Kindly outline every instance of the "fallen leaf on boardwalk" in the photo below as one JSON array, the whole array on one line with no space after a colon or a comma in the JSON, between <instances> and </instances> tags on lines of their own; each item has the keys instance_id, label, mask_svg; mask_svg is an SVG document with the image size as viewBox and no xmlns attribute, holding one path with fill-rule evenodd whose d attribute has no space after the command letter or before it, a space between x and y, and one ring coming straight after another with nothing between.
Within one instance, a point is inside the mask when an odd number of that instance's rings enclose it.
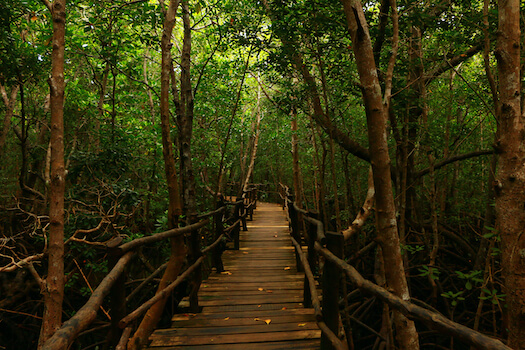
<instances>
[{"instance_id":1,"label":"fallen leaf on boardwalk","mask_svg":"<svg viewBox=\"0 0 525 350\"><path fill-rule=\"evenodd\" d=\"M258 305L258 308L262 307L260 306L262 305Z\"/></svg>"},{"instance_id":2,"label":"fallen leaf on boardwalk","mask_svg":"<svg viewBox=\"0 0 525 350\"><path fill-rule=\"evenodd\" d=\"M272 290L268 290L265 292L269 293L273 293L273 291Z\"/></svg>"},{"instance_id":3,"label":"fallen leaf on boardwalk","mask_svg":"<svg viewBox=\"0 0 525 350\"><path fill-rule=\"evenodd\" d=\"M227 317L223 319L226 321L230 319L230 318L231 317Z\"/></svg>"},{"instance_id":4,"label":"fallen leaf on boardwalk","mask_svg":"<svg viewBox=\"0 0 525 350\"><path fill-rule=\"evenodd\" d=\"M247 252L243 252L243 254L250 254Z\"/></svg>"},{"instance_id":5,"label":"fallen leaf on boardwalk","mask_svg":"<svg viewBox=\"0 0 525 350\"><path fill-rule=\"evenodd\" d=\"M263 288L258 288L258 291L263 291L265 289Z\"/></svg>"},{"instance_id":6,"label":"fallen leaf on boardwalk","mask_svg":"<svg viewBox=\"0 0 525 350\"><path fill-rule=\"evenodd\" d=\"M275 238L279 237L277 236L279 235L274 235Z\"/></svg>"},{"instance_id":7,"label":"fallen leaf on boardwalk","mask_svg":"<svg viewBox=\"0 0 525 350\"><path fill-rule=\"evenodd\" d=\"M257 318L254 318L254 321L259 321L261 319Z\"/></svg>"},{"instance_id":8,"label":"fallen leaf on boardwalk","mask_svg":"<svg viewBox=\"0 0 525 350\"><path fill-rule=\"evenodd\" d=\"M284 307L280 310L286 310L286 307Z\"/></svg>"},{"instance_id":9,"label":"fallen leaf on boardwalk","mask_svg":"<svg viewBox=\"0 0 525 350\"><path fill-rule=\"evenodd\" d=\"M221 274L227 275L231 275L233 274L229 271L223 271L225 272L221 272Z\"/></svg>"},{"instance_id":10,"label":"fallen leaf on boardwalk","mask_svg":"<svg viewBox=\"0 0 525 350\"><path fill-rule=\"evenodd\" d=\"M303 327L307 324L305 323L302 323L298 324L298 327Z\"/></svg>"},{"instance_id":11,"label":"fallen leaf on boardwalk","mask_svg":"<svg viewBox=\"0 0 525 350\"><path fill-rule=\"evenodd\" d=\"M267 319L266 321L265 319L265 323L269 325L271 323L271 319Z\"/></svg>"},{"instance_id":12,"label":"fallen leaf on boardwalk","mask_svg":"<svg viewBox=\"0 0 525 350\"><path fill-rule=\"evenodd\" d=\"M289 270L292 268L290 267L285 267L284 270Z\"/></svg>"}]
</instances>

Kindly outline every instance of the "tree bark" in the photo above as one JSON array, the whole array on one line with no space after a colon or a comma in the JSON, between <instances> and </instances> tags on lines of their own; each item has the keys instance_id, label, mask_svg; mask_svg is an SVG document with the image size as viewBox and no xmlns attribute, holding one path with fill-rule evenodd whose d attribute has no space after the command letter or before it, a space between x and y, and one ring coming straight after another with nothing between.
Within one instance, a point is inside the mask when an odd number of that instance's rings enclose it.
<instances>
[{"instance_id":1,"label":"tree bark","mask_svg":"<svg viewBox=\"0 0 525 350\"><path fill-rule=\"evenodd\" d=\"M253 141L252 149L249 166L248 167L243 185L243 191L248 191L248 185L252 176L254 169L255 161L257 154L257 150L259 141L260 133L261 111L260 105L261 95L261 89L259 85L257 97L256 117L255 128L255 135Z\"/></svg>"},{"instance_id":2,"label":"tree bark","mask_svg":"<svg viewBox=\"0 0 525 350\"><path fill-rule=\"evenodd\" d=\"M525 157L524 140L525 130L524 119L521 113L520 86L520 0L498 0L498 35L497 48L495 52L498 64L499 84L499 118L498 128L499 168L495 183L496 205L496 221L498 230L501 236L502 262L507 308L508 345L516 349L525 349L525 343L522 338L525 333L525 276L523 272L525 267L525 237L523 230L525 226Z\"/></svg>"},{"instance_id":3,"label":"tree bark","mask_svg":"<svg viewBox=\"0 0 525 350\"><path fill-rule=\"evenodd\" d=\"M291 142L292 150L292 165L293 177L294 197L296 202L300 208L302 208L303 202L302 194L301 177L300 167L299 160L297 126L297 111L294 105L291 111L291 124L292 138Z\"/></svg>"},{"instance_id":4,"label":"tree bark","mask_svg":"<svg viewBox=\"0 0 525 350\"><path fill-rule=\"evenodd\" d=\"M360 78L367 119L369 145L374 184L376 195L377 223L378 241L382 248L385 267L385 274L389 287L404 300L410 300L408 287L404 271L398 235L393 192L391 180L390 160L387 141L387 115L384 109L377 71L374 60L372 46L362 6L358 0L342 0L348 26L352 39L354 52ZM396 338L401 349L419 349L418 336L414 323L399 312L395 312L394 319L397 334Z\"/></svg>"},{"instance_id":5,"label":"tree bark","mask_svg":"<svg viewBox=\"0 0 525 350\"><path fill-rule=\"evenodd\" d=\"M169 202L168 213L168 229L175 229L178 225L178 218L182 211L182 206L172 142L170 135L170 121L169 98L171 59L171 38L176 19L176 13L181 0L170 0L167 12L162 1L160 5L163 10L164 18L163 32L161 42L161 94L160 105L163 151L166 178L168 187ZM146 344L150 335L156 326L162 315L167 299L166 297L156 302L146 313L137 330L128 343L128 350L137 349ZM157 288L157 293L163 290L176 279L182 268L186 251L183 234L170 239L170 257L165 271Z\"/></svg>"},{"instance_id":6,"label":"tree bark","mask_svg":"<svg viewBox=\"0 0 525 350\"><path fill-rule=\"evenodd\" d=\"M5 145L11 122L11 118L12 118L16 102L17 95L20 87L20 85L18 84L12 87L9 96L8 95L6 89L4 85L0 83L0 93L2 97L5 107L5 112L3 124L0 130L0 154L3 154L3 150Z\"/></svg>"},{"instance_id":7,"label":"tree bark","mask_svg":"<svg viewBox=\"0 0 525 350\"><path fill-rule=\"evenodd\" d=\"M51 149L49 203L49 219L48 274L43 292L44 298L44 310L41 331L38 344L40 350L45 341L50 338L61 325L62 319L62 306L64 295L64 206L65 184L63 107L64 101L64 65L66 10L66 0L56 0L52 3L45 0L45 4L51 12L53 30L51 62L52 60L51 75L48 81L50 88L51 132Z\"/></svg>"}]
</instances>

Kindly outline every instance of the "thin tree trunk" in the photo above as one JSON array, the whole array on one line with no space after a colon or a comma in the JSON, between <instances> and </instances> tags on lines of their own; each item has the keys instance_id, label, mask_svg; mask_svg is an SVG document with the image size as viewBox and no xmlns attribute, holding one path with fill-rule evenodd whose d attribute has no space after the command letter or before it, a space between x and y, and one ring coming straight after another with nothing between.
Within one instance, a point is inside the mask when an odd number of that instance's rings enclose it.
<instances>
[{"instance_id":1,"label":"thin tree trunk","mask_svg":"<svg viewBox=\"0 0 525 350\"><path fill-rule=\"evenodd\" d=\"M180 3L180 0L171 0L166 12L163 1L160 3L164 16L164 25L161 43L162 60L161 65L161 97L160 104L162 137L165 171L168 188L169 203L168 212L168 229L178 227L178 218L182 211L182 206L174 156L173 145L170 134L169 90L170 84L171 52L170 54L172 33L176 18L176 13ZM160 300L148 310L134 335L130 340L128 344L128 349L132 350L138 349L147 343L149 336L156 326L162 315L167 299L165 298ZM176 279L183 265L186 251L183 236L170 239L170 247L171 249L169 261L157 289L157 293L162 290L168 285Z\"/></svg>"},{"instance_id":2,"label":"thin tree trunk","mask_svg":"<svg viewBox=\"0 0 525 350\"><path fill-rule=\"evenodd\" d=\"M520 94L521 89L520 74L520 0L498 0L498 16L499 20L497 49L495 53L498 62L500 110L498 114L499 118L498 130L499 136L497 143L500 152L499 159L499 169L495 183L497 228L501 236L502 262L507 309L508 346L517 349L525 349L523 338L525 331L525 276L523 272L525 264L525 236L522 231L525 226L525 150L523 146L523 136L525 132L524 118L521 114L521 107Z\"/></svg>"},{"instance_id":3,"label":"thin tree trunk","mask_svg":"<svg viewBox=\"0 0 525 350\"><path fill-rule=\"evenodd\" d=\"M12 87L9 96L4 85L0 83L0 93L2 97L5 107L5 113L3 122L2 129L0 129L0 154L3 154L6 141L15 107L17 95L21 85L18 84Z\"/></svg>"},{"instance_id":4,"label":"thin tree trunk","mask_svg":"<svg viewBox=\"0 0 525 350\"><path fill-rule=\"evenodd\" d=\"M251 45L246 61L244 68L243 74L236 97L235 103L233 108L231 117L227 133L222 151L221 157L219 165L218 174L217 192L222 192L223 175L224 171L223 166L224 168L224 161L227 150L227 146L230 138L233 121L235 117L238 107L248 68L251 55L253 48Z\"/></svg>"},{"instance_id":5,"label":"thin tree trunk","mask_svg":"<svg viewBox=\"0 0 525 350\"><path fill-rule=\"evenodd\" d=\"M106 62L102 76L102 79L100 83L99 99L97 107L98 109L98 116L95 120L95 127L94 138L93 142L95 147L95 151L98 151L100 144L100 130L101 120L103 119L105 110L104 109L104 103L106 94L108 77L109 77L110 65L108 62Z\"/></svg>"},{"instance_id":6,"label":"thin tree trunk","mask_svg":"<svg viewBox=\"0 0 525 350\"><path fill-rule=\"evenodd\" d=\"M385 274L389 287L404 300L409 300L410 296L404 270L398 235L393 192L391 180L390 162L387 140L387 115L382 102L381 89L379 84L377 71L374 61L372 47L368 27L361 4L356 0L342 0L349 30L352 38L353 47L361 83L367 118L370 153L376 197L376 204L378 241L382 248L385 268ZM418 336L414 323L399 312L394 312L394 319L398 342L401 349L419 349Z\"/></svg>"},{"instance_id":7,"label":"thin tree trunk","mask_svg":"<svg viewBox=\"0 0 525 350\"><path fill-rule=\"evenodd\" d=\"M39 349L43 346L44 342L51 337L61 325L62 319L62 306L64 295L64 202L65 188L63 107L64 101L64 62L65 42L66 0L56 0L51 3L47 0L42 0L51 12L53 29L51 63L51 75L48 82L50 87L51 132L51 159L50 163L49 214L48 272L43 291L44 299L44 311L42 321L42 326L38 344Z\"/></svg>"},{"instance_id":8,"label":"thin tree trunk","mask_svg":"<svg viewBox=\"0 0 525 350\"><path fill-rule=\"evenodd\" d=\"M255 128L255 132L249 166L246 173L245 178L243 185L243 191L248 191L248 185L252 176L254 169L255 162L259 140L260 134L261 112L260 104L261 94L261 89L259 85L257 96L256 119Z\"/></svg>"},{"instance_id":9,"label":"thin tree trunk","mask_svg":"<svg viewBox=\"0 0 525 350\"><path fill-rule=\"evenodd\" d=\"M336 221L336 231L338 232L342 229L340 210L339 194L338 193L337 179L335 163L335 156L334 143L332 137L329 140L330 161L331 169L332 185L332 189L334 196L334 205Z\"/></svg>"},{"instance_id":10,"label":"thin tree trunk","mask_svg":"<svg viewBox=\"0 0 525 350\"><path fill-rule=\"evenodd\" d=\"M302 208L303 202L302 192L303 193L302 187L300 167L299 160L298 139L297 116L297 111L294 105L291 111L291 121L292 141L291 139L292 147L292 161L293 181L295 201L298 205L298 206Z\"/></svg>"}]
</instances>

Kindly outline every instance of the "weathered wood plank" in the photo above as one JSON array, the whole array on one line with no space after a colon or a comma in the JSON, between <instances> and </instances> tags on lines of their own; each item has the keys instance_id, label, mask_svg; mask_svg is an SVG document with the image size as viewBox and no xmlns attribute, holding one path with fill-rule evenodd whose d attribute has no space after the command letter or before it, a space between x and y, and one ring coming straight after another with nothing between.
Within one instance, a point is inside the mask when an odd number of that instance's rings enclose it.
<instances>
[{"instance_id":1,"label":"weathered wood plank","mask_svg":"<svg viewBox=\"0 0 525 350\"><path fill-rule=\"evenodd\" d=\"M265 342L234 344L228 344L227 349L230 350L286 350L295 349L308 350L319 349L319 342L316 338L311 340L301 340L278 342ZM224 350L224 345L221 344L217 345L211 345L207 344L205 345L186 346L183 348L190 350ZM178 349L181 347L166 347L162 346L152 348L150 349L159 350L171 350Z\"/></svg>"},{"instance_id":2,"label":"weathered wood plank","mask_svg":"<svg viewBox=\"0 0 525 350\"><path fill-rule=\"evenodd\" d=\"M258 342L267 342L286 341L304 339L310 339L319 338L321 331L319 330L306 330L304 331L270 332L268 333L259 333L215 335L211 336L188 336L152 337L151 347L160 346L185 346L211 344L243 344Z\"/></svg>"},{"instance_id":3,"label":"weathered wood plank","mask_svg":"<svg viewBox=\"0 0 525 350\"><path fill-rule=\"evenodd\" d=\"M254 322L260 322L255 319L264 320L271 319L273 324L277 324L294 323L299 324L311 322L315 323L315 315L311 314L283 315L281 314L267 314L265 315L250 315L250 317L240 317L228 316L210 319L211 318L195 318L173 322L172 327L178 329L182 328L207 327L241 326L248 325L253 325Z\"/></svg>"}]
</instances>

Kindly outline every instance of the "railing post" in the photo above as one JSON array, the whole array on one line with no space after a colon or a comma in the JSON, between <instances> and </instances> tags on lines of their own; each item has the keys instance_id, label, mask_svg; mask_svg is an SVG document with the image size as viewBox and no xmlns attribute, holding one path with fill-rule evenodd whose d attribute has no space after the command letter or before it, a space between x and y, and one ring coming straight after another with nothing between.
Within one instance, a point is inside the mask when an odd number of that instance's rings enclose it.
<instances>
[{"instance_id":1,"label":"railing post","mask_svg":"<svg viewBox=\"0 0 525 350\"><path fill-rule=\"evenodd\" d=\"M314 246L317 239L317 225L309 222L305 224L307 229L306 234L306 241L308 249L307 253L307 257L308 263L313 274L316 275L318 271L317 258ZM305 275L304 284L304 299L303 303L306 308L312 307L311 294L307 277ZM308 216L314 219L318 219L318 213L314 212L309 212Z\"/></svg>"},{"instance_id":2,"label":"railing post","mask_svg":"<svg viewBox=\"0 0 525 350\"><path fill-rule=\"evenodd\" d=\"M213 258L213 264L217 272L219 273L224 271L224 268L222 260L222 253L224 249L223 244L218 244L214 250L212 254ZM215 241L223 234L223 223L224 211L215 214L214 217ZM219 209L224 207L224 198L220 193L218 196L216 208Z\"/></svg>"},{"instance_id":3,"label":"railing post","mask_svg":"<svg viewBox=\"0 0 525 350\"><path fill-rule=\"evenodd\" d=\"M294 239L301 245L302 244L301 235L299 231L298 214L294 206L293 202L294 198L293 195L289 195L287 201L288 199L288 206L290 222L291 230L291 234ZM296 267L298 272L302 272L304 270L300 260L299 254L296 250L295 254L296 256Z\"/></svg>"},{"instance_id":4,"label":"railing post","mask_svg":"<svg viewBox=\"0 0 525 350\"><path fill-rule=\"evenodd\" d=\"M239 210L238 212L241 219L242 224L243 228L243 231L247 231L246 213L245 202L245 198L244 194L241 198L242 202L239 205Z\"/></svg>"},{"instance_id":5,"label":"railing post","mask_svg":"<svg viewBox=\"0 0 525 350\"><path fill-rule=\"evenodd\" d=\"M232 234L234 242L234 248L235 250L239 250L240 246L240 227L242 223L242 219L241 222L234 227L232 231ZM243 205L240 203L236 203L234 209L234 222L237 222L240 218L240 207Z\"/></svg>"},{"instance_id":6,"label":"railing post","mask_svg":"<svg viewBox=\"0 0 525 350\"><path fill-rule=\"evenodd\" d=\"M323 295L322 302L323 318L326 324L333 332L337 336L339 333L339 290L341 277L341 273L337 265L329 261L325 261L322 280ZM326 248L339 258L343 258L344 244L344 237L341 233L326 232ZM334 349L328 337L323 333L321 336L321 349L324 350Z\"/></svg>"},{"instance_id":7,"label":"railing post","mask_svg":"<svg viewBox=\"0 0 525 350\"><path fill-rule=\"evenodd\" d=\"M202 280L202 270L200 267L195 270L191 283L191 290L189 296L190 306L190 310L192 313L196 313L200 312L199 302L198 298L198 294ZM192 264L202 255L201 251L200 244L199 230L195 230L191 232L190 239L190 264ZM197 218L195 213L191 213L189 216L189 224L197 222Z\"/></svg>"}]
</instances>

